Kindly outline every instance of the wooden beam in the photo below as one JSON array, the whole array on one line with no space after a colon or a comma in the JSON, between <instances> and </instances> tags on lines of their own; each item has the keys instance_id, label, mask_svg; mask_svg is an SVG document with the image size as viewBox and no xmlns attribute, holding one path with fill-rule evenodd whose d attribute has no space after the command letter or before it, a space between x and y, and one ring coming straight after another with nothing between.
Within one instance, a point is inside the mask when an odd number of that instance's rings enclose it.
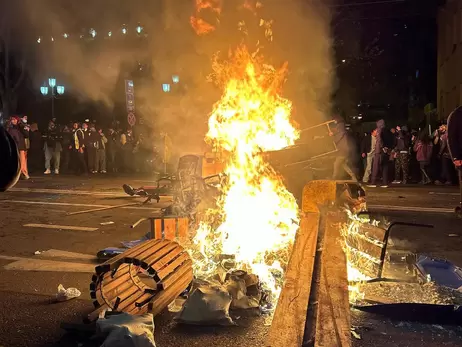
<instances>
[{"instance_id":1,"label":"wooden beam","mask_svg":"<svg viewBox=\"0 0 462 347\"><path fill-rule=\"evenodd\" d=\"M318 232L319 217L319 213L309 213L302 218L300 227L295 240L291 257L286 271L284 285L274 315L273 320L265 346L276 347L298 347L302 345L303 338L312 278L313 268L315 257Z\"/></svg>"},{"instance_id":2,"label":"wooden beam","mask_svg":"<svg viewBox=\"0 0 462 347\"><path fill-rule=\"evenodd\" d=\"M351 328L346 257L340 243L341 234L338 226L341 221L341 213L329 213L323 218L324 238L324 248L326 251L322 253L321 264L321 277L320 290L318 298L319 303L316 324L316 331L315 346L326 346L347 347L351 346Z\"/></svg>"}]
</instances>

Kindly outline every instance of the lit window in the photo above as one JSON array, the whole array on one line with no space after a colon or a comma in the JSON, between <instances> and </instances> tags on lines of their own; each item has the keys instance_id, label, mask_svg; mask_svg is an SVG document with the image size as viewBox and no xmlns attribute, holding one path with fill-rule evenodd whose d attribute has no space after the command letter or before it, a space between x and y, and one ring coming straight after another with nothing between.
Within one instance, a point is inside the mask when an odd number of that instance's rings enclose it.
<instances>
[{"instance_id":1,"label":"lit window","mask_svg":"<svg viewBox=\"0 0 462 347\"><path fill-rule=\"evenodd\" d=\"M173 83L177 84L178 82L179 84L179 80L180 80L178 75L173 75L172 78Z\"/></svg>"}]
</instances>

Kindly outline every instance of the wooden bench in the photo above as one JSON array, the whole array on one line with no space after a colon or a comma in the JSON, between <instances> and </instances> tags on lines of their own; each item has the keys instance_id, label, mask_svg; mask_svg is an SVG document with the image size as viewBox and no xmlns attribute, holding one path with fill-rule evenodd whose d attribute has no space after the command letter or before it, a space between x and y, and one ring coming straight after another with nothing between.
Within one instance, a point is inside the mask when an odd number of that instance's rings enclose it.
<instances>
[{"instance_id":1,"label":"wooden bench","mask_svg":"<svg viewBox=\"0 0 462 347\"><path fill-rule=\"evenodd\" d=\"M188 287L193 279L192 261L186 251L176 241L153 239L142 243L136 246L96 267L90 286L90 294L96 309L88 317L89 322L95 320L101 311L107 309L134 314L141 314L149 312L155 315L159 313Z\"/></svg>"}]
</instances>

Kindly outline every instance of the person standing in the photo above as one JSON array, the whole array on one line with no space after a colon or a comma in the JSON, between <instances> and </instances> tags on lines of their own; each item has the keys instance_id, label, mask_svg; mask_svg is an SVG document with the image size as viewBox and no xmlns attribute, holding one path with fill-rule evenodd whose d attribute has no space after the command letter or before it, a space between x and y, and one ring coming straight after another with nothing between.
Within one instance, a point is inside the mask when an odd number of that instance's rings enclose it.
<instances>
[{"instance_id":1,"label":"person standing","mask_svg":"<svg viewBox=\"0 0 462 347\"><path fill-rule=\"evenodd\" d=\"M75 167L78 173L82 174L87 174L87 168L85 160L85 154L84 150L85 146L84 139L84 132L82 128L80 128L78 123L74 123L73 128L72 135L73 141L69 149L72 149L75 163Z\"/></svg>"},{"instance_id":2,"label":"person standing","mask_svg":"<svg viewBox=\"0 0 462 347\"><path fill-rule=\"evenodd\" d=\"M388 187L388 172L389 168L390 154L393 143L393 135L385 126L385 121L382 119L376 122L377 127L376 132L376 144L373 161L372 179L370 187L376 187L381 173L382 176L382 187Z\"/></svg>"},{"instance_id":3,"label":"person standing","mask_svg":"<svg viewBox=\"0 0 462 347\"><path fill-rule=\"evenodd\" d=\"M45 137L44 149L45 155L45 170L44 174L47 175L51 174L51 161L53 160L54 173L57 175L59 174L61 154L62 150L61 137L59 130L54 122L50 120L48 127Z\"/></svg>"},{"instance_id":4,"label":"person standing","mask_svg":"<svg viewBox=\"0 0 462 347\"><path fill-rule=\"evenodd\" d=\"M396 145L394 149L395 161L395 179L392 184L401 184L399 183L407 184L409 176L409 169L410 157L409 152L411 140L406 126L401 127L398 126L396 127L397 133L395 134L396 138ZM402 180L400 180L402 171Z\"/></svg>"},{"instance_id":5,"label":"person standing","mask_svg":"<svg viewBox=\"0 0 462 347\"><path fill-rule=\"evenodd\" d=\"M42 135L38 128L37 123L32 123L30 127L29 135L30 145L28 156L28 163L33 173L39 170L43 170L44 155L43 150L44 145Z\"/></svg>"},{"instance_id":6,"label":"person standing","mask_svg":"<svg viewBox=\"0 0 462 347\"><path fill-rule=\"evenodd\" d=\"M73 136L71 131L71 127L67 126L66 124L63 128L61 135L62 135L62 155L61 168L60 166L61 171L66 173L69 172L69 165L71 160L72 154L72 148Z\"/></svg>"},{"instance_id":7,"label":"person standing","mask_svg":"<svg viewBox=\"0 0 462 347\"><path fill-rule=\"evenodd\" d=\"M333 180L341 179L344 170L350 177L353 181L357 181L357 177L349 165L348 160L350 155L351 155L350 151L351 145L350 141L349 136L345 127L345 123L343 119L339 116L335 116L334 118L336 122L336 128L333 134L335 143L338 150L338 154L334 162L333 167Z\"/></svg>"},{"instance_id":8,"label":"person standing","mask_svg":"<svg viewBox=\"0 0 462 347\"><path fill-rule=\"evenodd\" d=\"M110 172L114 172L114 173L118 171L117 158L118 147L119 149L120 147L120 142L119 137L115 130L111 127L108 131L108 135L106 147L107 151L106 151L108 167Z\"/></svg>"},{"instance_id":9,"label":"person standing","mask_svg":"<svg viewBox=\"0 0 462 347\"><path fill-rule=\"evenodd\" d=\"M95 163L94 167L95 173L98 172L105 174L107 172L106 169L106 145L108 141L102 130L103 129L98 129L98 135L94 135L97 137L97 141L95 143L96 150Z\"/></svg>"},{"instance_id":10,"label":"person standing","mask_svg":"<svg viewBox=\"0 0 462 347\"><path fill-rule=\"evenodd\" d=\"M362 148L362 156L366 161L365 170L363 178L363 183L368 183L372 172L373 160L374 157L377 138L377 129L374 129L371 133L363 139Z\"/></svg>"},{"instance_id":11,"label":"person standing","mask_svg":"<svg viewBox=\"0 0 462 347\"><path fill-rule=\"evenodd\" d=\"M428 184L432 182L428 173L428 168L430 164L433 149L433 145L431 140L427 134L424 132L420 134L419 139L415 143L414 148L413 148L416 153L416 157L419 164L420 169L421 173L421 179L420 184Z\"/></svg>"},{"instance_id":12,"label":"person standing","mask_svg":"<svg viewBox=\"0 0 462 347\"><path fill-rule=\"evenodd\" d=\"M87 153L88 165L88 169L90 173L97 173L97 171L95 167L96 160L96 156L98 140L98 135L96 131L96 129L94 125L90 125L89 129L85 135L85 146Z\"/></svg>"},{"instance_id":13,"label":"person standing","mask_svg":"<svg viewBox=\"0 0 462 347\"><path fill-rule=\"evenodd\" d=\"M26 146L26 142L25 140L28 135L25 129L20 126L21 119L17 116L12 116L10 122L10 124L7 131L11 136L14 140L17 146L19 153L20 161L21 173L26 180L30 178L28 172L27 160L26 151L27 150Z\"/></svg>"}]
</instances>

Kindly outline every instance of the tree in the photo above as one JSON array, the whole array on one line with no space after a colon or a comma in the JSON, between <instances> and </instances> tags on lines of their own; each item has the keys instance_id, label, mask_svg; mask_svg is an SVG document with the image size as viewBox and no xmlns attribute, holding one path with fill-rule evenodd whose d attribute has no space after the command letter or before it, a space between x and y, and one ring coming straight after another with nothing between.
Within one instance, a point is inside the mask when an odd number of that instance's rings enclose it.
<instances>
[{"instance_id":1,"label":"tree","mask_svg":"<svg viewBox=\"0 0 462 347\"><path fill-rule=\"evenodd\" d=\"M26 72L26 55L19 42L21 42L20 37L13 23L13 18L16 18L15 23L17 26L18 22L17 17L13 16L14 8L8 4L4 4L0 9L1 13L0 22L0 101L4 117L8 117L16 111L18 100L18 90L25 78ZM15 38L13 41L13 33Z\"/></svg>"}]
</instances>

